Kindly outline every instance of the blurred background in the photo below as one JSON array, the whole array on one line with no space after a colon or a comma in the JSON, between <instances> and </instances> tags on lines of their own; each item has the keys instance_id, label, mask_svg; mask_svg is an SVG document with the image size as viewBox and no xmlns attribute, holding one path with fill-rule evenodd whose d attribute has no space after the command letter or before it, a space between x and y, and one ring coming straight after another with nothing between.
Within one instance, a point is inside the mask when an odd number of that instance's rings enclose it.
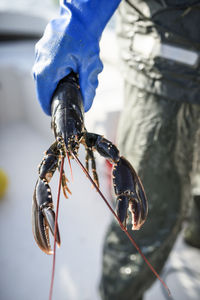
<instances>
[{"instance_id":1,"label":"blurred background","mask_svg":"<svg viewBox=\"0 0 200 300\"><path fill-rule=\"evenodd\" d=\"M37 299L48 299L52 265L52 257L44 254L37 246L32 235L31 216L32 197L38 174L37 167L43 157L43 153L54 140L50 127L50 118L43 113L36 98L31 70L34 60L34 45L41 36L48 21L59 12L57 1L44 0L12 1L0 0L0 167L8 181L7 192L0 198L0 300ZM54 292L54 299L65 300L100 300L98 286L101 273L102 247L106 229L112 218L102 199L98 195L78 166L72 161L73 181L67 163L65 169L70 182L69 187L73 195L67 200L61 195L59 218L59 225L61 237L61 248L57 250ZM86 126L88 130L104 135L114 143L119 114L123 105L123 83L118 63L117 46L115 35L115 15L105 30L101 42L101 55L104 65L104 70L99 77L99 85L94 103L91 110L86 114ZM200 251L184 244L180 235L163 272L175 300L199 299L200 291L199 283L200 279ZM108 199L111 199L109 169L104 160L97 155L97 168L99 175L101 189ZM145 299L167 299L167 296L157 281L152 288L145 294ZM54 175L51 184L53 196L55 203L58 185L58 174ZM84 149L80 149L80 159L84 163Z\"/></svg>"}]
</instances>

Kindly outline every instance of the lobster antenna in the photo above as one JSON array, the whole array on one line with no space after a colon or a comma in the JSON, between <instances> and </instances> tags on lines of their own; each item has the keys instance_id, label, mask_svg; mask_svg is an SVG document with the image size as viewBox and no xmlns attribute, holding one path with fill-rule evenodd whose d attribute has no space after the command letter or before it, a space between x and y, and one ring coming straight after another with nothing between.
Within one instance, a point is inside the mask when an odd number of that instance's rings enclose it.
<instances>
[{"instance_id":1,"label":"lobster antenna","mask_svg":"<svg viewBox=\"0 0 200 300\"><path fill-rule=\"evenodd\" d=\"M60 195L61 187L62 177L64 162L64 156L62 156L60 171L59 182L57 198L57 203L55 219L54 237L53 261L52 268L51 280L49 296L49 300L52 300L53 291L54 279L55 275L55 271L56 253L56 239L58 223L57 221L58 219L58 213L59 209Z\"/></svg>"},{"instance_id":2,"label":"lobster antenna","mask_svg":"<svg viewBox=\"0 0 200 300\"><path fill-rule=\"evenodd\" d=\"M111 212L117 220L118 221L121 228L127 236L132 244L137 250L145 262L149 267L167 291L167 292L170 298L171 297L171 293L169 288L168 287L159 275L151 264L144 255L139 247L129 233L126 228L122 223L117 215L111 206L108 202L108 201L105 197L101 191L95 183L88 172L83 165L77 156L72 152L71 153L71 154L76 161L80 166L83 171L91 182L106 204Z\"/></svg>"}]
</instances>

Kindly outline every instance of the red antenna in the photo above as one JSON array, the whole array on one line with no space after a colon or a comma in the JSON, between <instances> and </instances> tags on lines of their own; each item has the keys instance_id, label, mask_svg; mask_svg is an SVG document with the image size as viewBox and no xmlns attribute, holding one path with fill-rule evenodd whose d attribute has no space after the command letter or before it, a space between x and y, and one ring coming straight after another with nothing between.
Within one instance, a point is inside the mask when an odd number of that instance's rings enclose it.
<instances>
[{"instance_id":1,"label":"red antenna","mask_svg":"<svg viewBox=\"0 0 200 300\"><path fill-rule=\"evenodd\" d=\"M63 156L61 161L60 174L59 179L59 183L57 199L57 203L55 219L54 237L53 257L52 272L50 288L49 296L49 300L52 300L53 291L54 279L55 275L55 271L56 253L56 237L58 224L57 219L58 221L58 213L59 209L60 195L61 187L62 177L64 162L64 156Z\"/></svg>"},{"instance_id":2,"label":"red antenna","mask_svg":"<svg viewBox=\"0 0 200 300\"><path fill-rule=\"evenodd\" d=\"M80 166L83 171L91 182L106 204L111 212L117 220L118 221L121 228L127 236L128 237L130 241L140 254L143 259L155 275L165 288L167 290L169 297L171 297L171 293L169 288L168 287L156 271L150 263L142 252L139 247L129 233L126 228L122 223L117 215L109 203L98 187L93 180L90 175L85 168L77 156L76 157L72 151L71 154L76 161Z\"/></svg>"}]
</instances>

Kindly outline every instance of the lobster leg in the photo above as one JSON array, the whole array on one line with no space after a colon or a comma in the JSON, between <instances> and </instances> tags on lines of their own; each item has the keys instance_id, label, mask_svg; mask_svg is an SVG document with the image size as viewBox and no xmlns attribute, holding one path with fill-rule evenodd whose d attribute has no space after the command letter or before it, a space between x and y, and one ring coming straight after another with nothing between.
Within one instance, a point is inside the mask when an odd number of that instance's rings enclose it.
<instances>
[{"instance_id":1,"label":"lobster leg","mask_svg":"<svg viewBox=\"0 0 200 300\"><path fill-rule=\"evenodd\" d=\"M148 209L148 205L146 196L144 190L143 186L136 172L130 163L123 157L119 155L119 151L116 146L102 136L97 134L87 132L85 135L85 142L86 146L98 152L102 156L109 160L113 165L113 180L114 190L117 197L117 214L120 220L125 227L127 222L128 214L128 210L130 211L132 219L132 230L138 230L146 220Z\"/></svg>"},{"instance_id":2,"label":"lobster leg","mask_svg":"<svg viewBox=\"0 0 200 300\"><path fill-rule=\"evenodd\" d=\"M64 170L62 173L62 190L64 195L67 200L68 198L67 192L70 194L72 194L69 188L68 187L67 183L69 182L69 181L65 175Z\"/></svg>"},{"instance_id":3,"label":"lobster leg","mask_svg":"<svg viewBox=\"0 0 200 300\"><path fill-rule=\"evenodd\" d=\"M39 177L36 184L33 197L32 208L32 226L34 237L38 245L44 252L48 254L52 254L49 237L49 228L51 232L54 235L55 223L55 213L53 209L53 204L51 191L50 187L48 183L53 175L58 166L59 155L59 151L57 149L57 142L55 142L46 152L44 157L39 167ZM60 244L60 239L59 230L57 230L56 241L59 246Z\"/></svg>"},{"instance_id":4,"label":"lobster leg","mask_svg":"<svg viewBox=\"0 0 200 300\"><path fill-rule=\"evenodd\" d=\"M72 194L70 190L70 188L69 190L67 183L68 185L69 181L66 176L64 170L62 172L62 180L61 178L62 190L64 195L67 200L68 198L67 192L70 194ZM59 161L59 164L58 167L60 173L61 162L62 161Z\"/></svg>"},{"instance_id":5,"label":"lobster leg","mask_svg":"<svg viewBox=\"0 0 200 300\"><path fill-rule=\"evenodd\" d=\"M85 157L86 165L86 169L89 173L89 160L91 160L91 165L93 177L93 179L96 185L99 187L99 183L98 176L96 170L96 164L94 155L92 149L91 149L87 147L86 148L86 159Z\"/></svg>"}]
</instances>

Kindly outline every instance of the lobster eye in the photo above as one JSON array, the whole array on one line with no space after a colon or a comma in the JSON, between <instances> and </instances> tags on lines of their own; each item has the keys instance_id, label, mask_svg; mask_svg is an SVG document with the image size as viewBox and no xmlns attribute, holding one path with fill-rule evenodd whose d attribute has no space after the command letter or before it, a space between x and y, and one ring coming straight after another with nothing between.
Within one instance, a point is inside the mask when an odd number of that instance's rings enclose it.
<instances>
[{"instance_id":1,"label":"lobster eye","mask_svg":"<svg viewBox=\"0 0 200 300\"><path fill-rule=\"evenodd\" d=\"M57 138L58 143L59 142L63 141L62 140L62 139L59 135Z\"/></svg>"}]
</instances>

